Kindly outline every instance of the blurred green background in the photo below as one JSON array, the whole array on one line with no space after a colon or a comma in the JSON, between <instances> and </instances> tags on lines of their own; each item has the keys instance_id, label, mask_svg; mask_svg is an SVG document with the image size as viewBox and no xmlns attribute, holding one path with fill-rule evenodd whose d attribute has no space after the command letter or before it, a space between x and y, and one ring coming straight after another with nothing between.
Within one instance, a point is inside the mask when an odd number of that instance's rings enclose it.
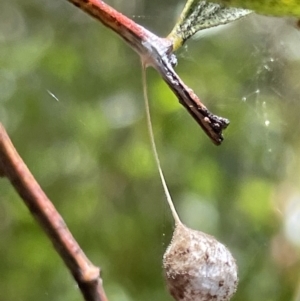
<instances>
[{"instance_id":1,"label":"blurred green background","mask_svg":"<svg viewBox=\"0 0 300 301\"><path fill-rule=\"evenodd\" d=\"M141 68L138 56L112 32L65 1L12 0L0 2L0 118L21 156L64 218L71 231L94 264L101 266L105 289L110 300L172 300L164 285L161 259L172 234L173 224L152 155L146 123L141 80ZM234 301L275 301L300 300L300 138L300 31L293 26L294 21L253 15L235 23L201 33L178 52L178 73L212 111L231 120L221 147L213 145L176 99L154 70L148 70L148 83L154 129L163 169L177 209L184 223L191 227L211 234L229 247L238 261L240 282ZM6 179L0 180L0 301L55 300L82 300L79 290L58 256ZM169 33L182 7L182 1L110 0L109 4L161 36Z\"/></svg>"}]
</instances>

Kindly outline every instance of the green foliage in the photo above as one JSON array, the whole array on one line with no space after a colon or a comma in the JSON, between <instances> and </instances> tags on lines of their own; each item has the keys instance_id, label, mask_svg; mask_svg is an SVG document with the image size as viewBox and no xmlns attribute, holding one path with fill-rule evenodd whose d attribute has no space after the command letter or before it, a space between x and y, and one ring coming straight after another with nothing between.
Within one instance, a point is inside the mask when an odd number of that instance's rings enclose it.
<instances>
[{"instance_id":1,"label":"green foliage","mask_svg":"<svg viewBox=\"0 0 300 301\"><path fill-rule=\"evenodd\" d=\"M253 10L258 13L262 14L278 16L295 16L300 17L300 0L214 0L211 2L216 2L231 6L245 8Z\"/></svg>"},{"instance_id":2,"label":"green foliage","mask_svg":"<svg viewBox=\"0 0 300 301\"><path fill-rule=\"evenodd\" d=\"M161 267L161 257L169 241L173 223L167 207L151 151L144 112L139 58L113 33L65 1L29 1L13 0L0 3L0 117L19 152L61 214L83 249L95 264L101 266L104 285L110 300L171 300L164 286ZM183 108L177 104L177 99L154 71L148 71L149 90L154 129L163 168L176 206L182 219L188 226L207 231L229 247L237 259L240 272L240 284L234 301L284 301L296 298L299 272L299 245L290 238L288 230L289 212L296 212L297 206L290 208L294 196L299 195L299 134L300 79L299 33L281 20L252 15L232 26L218 28L190 42L178 53L179 63L177 70L184 80L213 112L231 120L221 147L214 146ZM82 300L78 289L56 253L5 178L0 180L0 301L31 300ZM130 16L142 16L135 20L163 35L169 32L178 16L174 1L138 1L128 7L128 1L110 1L116 8Z\"/></svg>"}]
</instances>

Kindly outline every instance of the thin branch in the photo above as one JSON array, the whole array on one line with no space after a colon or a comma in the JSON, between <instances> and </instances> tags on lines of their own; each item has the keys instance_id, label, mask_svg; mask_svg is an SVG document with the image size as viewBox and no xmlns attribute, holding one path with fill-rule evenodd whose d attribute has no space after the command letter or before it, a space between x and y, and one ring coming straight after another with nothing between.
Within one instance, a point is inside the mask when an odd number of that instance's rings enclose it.
<instances>
[{"instance_id":1,"label":"thin branch","mask_svg":"<svg viewBox=\"0 0 300 301\"><path fill-rule=\"evenodd\" d=\"M217 116L211 113L200 100L194 92L187 86L183 82L173 69L177 62L176 56L172 53L174 45L172 39L165 38L161 38L152 33L117 11L101 0L67 0L92 16L114 31L126 41L140 56L145 66L151 66L157 70L161 76L177 97L179 101L187 110L202 128L215 144L219 145L223 141L222 131L228 126L229 122L227 119Z\"/></svg>"},{"instance_id":2,"label":"thin branch","mask_svg":"<svg viewBox=\"0 0 300 301\"><path fill-rule=\"evenodd\" d=\"M12 143L2 124L0 122L0 174L7 177L22 199L34 217L38 222L53 244L56 250L72 274L78 285L86 301L107 301L106 295L102 286L102 281L99 277L100 272L99 268L93 265L86 256L68 229L64 221L52 203L48 198L35 179L17 152Z\"/></svg>"}]
</instances>

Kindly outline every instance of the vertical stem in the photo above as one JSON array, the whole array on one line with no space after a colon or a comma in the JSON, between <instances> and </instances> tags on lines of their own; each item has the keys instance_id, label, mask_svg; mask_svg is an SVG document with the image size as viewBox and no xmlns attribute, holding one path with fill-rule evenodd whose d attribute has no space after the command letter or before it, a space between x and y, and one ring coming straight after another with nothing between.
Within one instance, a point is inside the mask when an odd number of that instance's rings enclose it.
<instances>
[{"instance_id":1,"label":"vertical stem","mask_svg":"<svg viewBox=\"0 0 300 301\"><path fill-rule=\"evenodd\" d=\"M99 268L93 265L86 256L76 241L67 227L63 219L46 195L29 170L17 152L12 143L4 128L0 122L0 174L7 177L22 199L34 217L38 222L53 244L56 250L72 274L78 285L86 301L108 301L102 286L101 279L99 279Z\"/></svg>"}]
</instances>

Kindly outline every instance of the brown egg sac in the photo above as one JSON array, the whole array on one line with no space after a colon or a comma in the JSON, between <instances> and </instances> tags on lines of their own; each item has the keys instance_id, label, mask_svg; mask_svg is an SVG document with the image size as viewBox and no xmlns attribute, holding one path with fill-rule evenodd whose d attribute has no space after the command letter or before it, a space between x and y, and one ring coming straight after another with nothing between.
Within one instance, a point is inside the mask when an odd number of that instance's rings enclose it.
<instances>
[{"instance_id":1,"label":"brown egg sac","mask_svg":"<svg viewBox=\"0 0 300 301\"><path fill-rule=\"evenodd\" d=\"M225 301L230 300L236 290L238 281L237 272L237 266L235 260L227 248L213 237L199 231L193 230L188 228L181 223L177 223L172 240L163 257L163 263L168 287L171 294L177 301Z\"/></svg>"}]
</instances>

